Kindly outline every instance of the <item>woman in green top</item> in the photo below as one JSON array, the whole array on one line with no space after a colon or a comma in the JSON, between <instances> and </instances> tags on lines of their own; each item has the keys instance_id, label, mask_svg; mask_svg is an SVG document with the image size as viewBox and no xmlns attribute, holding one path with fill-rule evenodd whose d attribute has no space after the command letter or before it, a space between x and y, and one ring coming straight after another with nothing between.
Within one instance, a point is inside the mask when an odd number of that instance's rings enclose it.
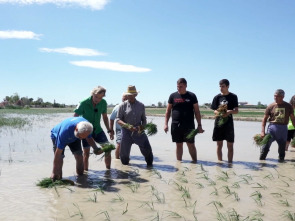
<instances>
[{"instance_id":1,"label":"woman in green top","mask_svg":"<svg viewBox=\"0 0 295 221\"><path fill-rule=\"evenodd\" d=\"M291 119L289 119L288 129L288 133L286 145L286 149L285 149L287 152L288 148L288 147L291 141L291 139L294 139L295 132L295 128L292 123ZM292 97L290 101L290 105L291 104L294 110L294 115L295 113L295 95L293 96Z\"/></svg>"}]
</instances>

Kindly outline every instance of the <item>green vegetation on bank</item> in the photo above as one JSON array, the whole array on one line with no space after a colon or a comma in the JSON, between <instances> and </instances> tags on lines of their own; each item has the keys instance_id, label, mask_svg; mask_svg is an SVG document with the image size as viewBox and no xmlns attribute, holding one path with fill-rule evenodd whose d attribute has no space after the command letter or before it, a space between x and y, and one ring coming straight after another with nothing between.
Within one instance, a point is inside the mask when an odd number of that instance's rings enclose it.
<instances>
[{"instance_id":1,"label":"green vegetation on bank","mask_svg":"<svg viewBox=\"0 0 295 221\"><path fill-rule=\"evenodd\" d=\"M22 127L30 122L28 120L22 117L7 117L7 114L24 115L40 115L47 114L70 113L74 113L74 107L66 107L64 108L29 108L7 109L9 108L0 109L0 127L5 126L18 127ZM239 113L234 116L236 119L245 120L261 120L264 114L264 110L258 109L246 109L240 108ZM146 107L146 116L165 116L166 108L156 108ZM212 110L205 108L200 108L200 113L201 111L202 118L207 118L214 119L214 114ZM113 107L108 107L108 114L112 113Z\"/></svg>"}]
</instances>

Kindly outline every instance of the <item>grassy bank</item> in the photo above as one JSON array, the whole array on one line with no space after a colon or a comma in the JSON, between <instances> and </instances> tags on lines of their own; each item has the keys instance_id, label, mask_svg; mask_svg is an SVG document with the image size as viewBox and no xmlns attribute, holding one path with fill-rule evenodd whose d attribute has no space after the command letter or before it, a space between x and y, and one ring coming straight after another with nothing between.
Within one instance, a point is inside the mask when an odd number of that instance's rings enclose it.
<instances>
[{"instance_id":1,"label":"grassy bank","mask_svg":"<svg viewBox=\"0 0 295 221\"><path fill-rule=\"evenodd\" d=\"M46 114L69 113L73 113L74 108L32 108L28 109L0 109L0 127L4 126L21 127L30 122L24 118L18 117L7 117L6 114L27 115L41 115ZM257 121L261 121L264 114L264 110L248 109L244 109L240 108L240 112L234 116L234 120ZM166 109L164 108L146 108L146 116L160 116L164 117ZM200 111L203 119L213 119L214 117L213 111L209 109L201 108ZM113 108L108 108L107 112L110 114Z\"/></svg>"}]
</instances>

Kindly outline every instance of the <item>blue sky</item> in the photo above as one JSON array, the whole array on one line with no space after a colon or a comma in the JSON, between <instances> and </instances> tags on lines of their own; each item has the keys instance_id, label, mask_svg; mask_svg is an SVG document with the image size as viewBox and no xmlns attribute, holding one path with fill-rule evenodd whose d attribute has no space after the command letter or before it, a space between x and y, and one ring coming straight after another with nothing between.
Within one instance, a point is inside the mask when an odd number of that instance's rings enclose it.
<instances>
[{"instance_id":1,"label":"blue sky","mask_svg":"<svg viewBox=\"0 0 295 221\"><path fill-rule=\"evenodd\" d=\"M272 103L274 91L279 88L285 90L287 102L295 92L295 1L291 0L142 0L89 0L85 1L71 0L0 0L0 74L1 78L0 99L15 93L35 99L41 97L45 101L69 104L75 104L90 95L90 91L97 85L103 85L107 90L106 99L109 104L115 104L120 101L122 92L127 90L128 85L135 85L140 92L137 98L146 105L167 101L170 94L176 90L176 80L184 76L188 82L188 90L196 94L200 104L209 103L219 91L219 80L226 77L231 82L230 91L238 95L240 101L246 101L252 104L262 103L267 104Z\"/></svg>"}]
</instances>

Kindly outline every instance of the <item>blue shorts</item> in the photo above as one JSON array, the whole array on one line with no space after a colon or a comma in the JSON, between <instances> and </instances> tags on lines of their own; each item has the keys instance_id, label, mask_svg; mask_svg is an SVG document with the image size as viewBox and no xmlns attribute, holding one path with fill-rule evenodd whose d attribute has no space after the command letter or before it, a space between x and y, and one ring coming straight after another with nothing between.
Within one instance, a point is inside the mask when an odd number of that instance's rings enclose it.
<instances>
[{"instance_id":1,"label":"blue shorts","mask_svg":"<svg viewBox=\"0 0 295 221\"><path fill-rule=\"evenodd\" d=\"M104 143L108 142L108 140L104 132L105 131L101 131L101 132L97 134L94 133L92 134L92 138L98 143ZM83 148L89 148L90 146L87 141L88 140L84 139L82 140Z\"/></svg>"},{"instance_id":2,"label":"blue shorts","mask_svg":"<svg viewBox=\"0 0 295 221\"><path fill-rule=\"evenodd\" d=\"M122 132L121 129L116 129L116 143L121 143L122 136Z\"/></svg>"},{"instance_id":3,"label":"blue shorts","mask_svg":"<svg viewBox=\"0 0 295 221\"><path fill-rule=\"evenodd\" d=\"M72 154L77 155L82 155L82 152L81 143L80 139L77 139L77 140L71 143L67 144L67 147L68 145L70 149L72 153ZM53 150L55 154L55 152L57 147L55 143L56 143L54 138L53 140L52 138L53 146ZM63 149L62 155L63 159L65 157L64 152L65 149Z\"/></svg>"}]
</instances>

